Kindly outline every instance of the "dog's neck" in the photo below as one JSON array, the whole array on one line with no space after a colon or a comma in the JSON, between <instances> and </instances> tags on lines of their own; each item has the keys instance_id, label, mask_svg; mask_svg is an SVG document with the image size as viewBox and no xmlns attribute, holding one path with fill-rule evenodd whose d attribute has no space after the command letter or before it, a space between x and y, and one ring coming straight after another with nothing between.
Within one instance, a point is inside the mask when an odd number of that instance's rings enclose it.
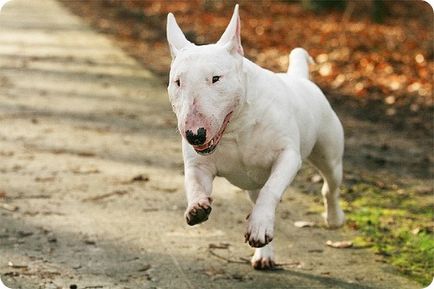
<instances>
[{"instance_id":1,"label":"dog's neck","mask_svg":"<svg viewBox=\"0 0 434 289\"><path fill-rule=\"evenodd\" d=\"M248 117L251 111L251 105L255 102L255 98L256 94L250 91L256 89L251 85L257 83L258 72L259 73L264 70L263 68L246 58L243 58L243 62L242 66L240 80L241 80L243 89L242 94L242 99L234 113L231 119L230 124L227 128L226 133L239 130L239 128L250 124L245 121L248 120L252 120L252 117Z\"/></svg>"}]
</instances>

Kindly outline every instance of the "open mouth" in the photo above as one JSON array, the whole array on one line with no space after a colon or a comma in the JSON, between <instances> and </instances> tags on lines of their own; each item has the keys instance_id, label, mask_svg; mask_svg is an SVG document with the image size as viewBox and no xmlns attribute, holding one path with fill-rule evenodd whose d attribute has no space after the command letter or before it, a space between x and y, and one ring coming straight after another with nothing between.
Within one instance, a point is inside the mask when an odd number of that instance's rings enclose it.
<instances>
[{"instance_id":1,"label":"open mouth","mask_svg":"<svg viewBox=\"0 0 434 289\"><path fill-rule=\"evenodd\" d=\"M207 155L213 153L221 139L224 132L228 124L233 111L231 111L231 112L227 114L220 129L216 135L209 141L205 144L196 146L194 144L193 147L198 154L203 155Z\"/></svg>"}]
</instances>

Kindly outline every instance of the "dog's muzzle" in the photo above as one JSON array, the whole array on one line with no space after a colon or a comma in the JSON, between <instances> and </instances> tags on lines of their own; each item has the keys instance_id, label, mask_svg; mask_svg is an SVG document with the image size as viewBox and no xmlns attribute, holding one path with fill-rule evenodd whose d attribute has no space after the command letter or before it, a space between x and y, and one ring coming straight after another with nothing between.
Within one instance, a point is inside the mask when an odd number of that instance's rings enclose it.
<instances>
[{"instance_id":1,"label":"dog's muzzle","mask_svg":"<svg viewBox=\"0 0 434 289\"><path fill-rule=\"evenodd\" d=\"M219 131L218 132L211 140L204 144L200 145L196 145L192 142L190 142L189 138L189 134L187 130L186 135L187 140L193 147L198 154L203 155L207 155L213 153L221 139L224 132L229 122L233 112L231 110L231 112L227 114ZM201 132L201 138L203 133L204 138L206 139L206 130L202 128L200 128L195 136L195 140L198 138L200 129L203 129L203 132ZM190 138L193 140L192 136ZM204 139L203 142L205 141Z\"/></svg>"}]
</instances>

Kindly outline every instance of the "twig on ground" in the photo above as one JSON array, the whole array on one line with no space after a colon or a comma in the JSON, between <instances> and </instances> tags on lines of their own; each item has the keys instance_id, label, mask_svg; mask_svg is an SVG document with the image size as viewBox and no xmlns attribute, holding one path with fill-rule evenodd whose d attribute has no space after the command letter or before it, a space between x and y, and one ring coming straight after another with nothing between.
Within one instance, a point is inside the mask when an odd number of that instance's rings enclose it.
<instances>
[{"instance_id":1,"label":"twig on ground","mask_svg":"<svg viewBox=\"0 0 434 289\"><path fill-rule=\"evenodd\" d=\"M213 249L209 248L208 250L210 254L216 257L229 263L247 264L251 263L250 262L250 261L243 260L244 259L240 258L241 260L235 260L228 258L227 258L216 253L215 253Z\"/></svg>"},{"instance_id":2,"label":"twig on ground","mask_svg":"<svg viewBox=\"0 0 434 289\"><path fill-rule=\"evenodd\" d=\"M110 193L99 195L83 199L82 201L85 202L92 201L96 201L107 198L112 196L119 195L119 196L124 195L128 193L128 191L124 190L117 190Z\"/></svg>"}]
</instances>

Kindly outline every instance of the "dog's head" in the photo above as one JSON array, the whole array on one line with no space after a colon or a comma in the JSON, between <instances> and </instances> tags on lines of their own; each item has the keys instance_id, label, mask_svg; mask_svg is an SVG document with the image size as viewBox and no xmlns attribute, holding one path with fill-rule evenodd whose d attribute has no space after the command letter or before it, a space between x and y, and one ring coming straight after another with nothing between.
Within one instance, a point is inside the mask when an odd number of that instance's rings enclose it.
<instances>
[{"instance_id":1,"label":"dog's head","mask_svg":"<svg viewBox=\"0 0 434 289\"><path fill-rule=\"evenodd\" d=\"M167 21L167 37L172 57L172 61L168 89L169 96L173 110L177 116L179 132L193 147L197 153L204 155L212 153L217 146L234 112L238 110L244 96L242 71L243 53L240 38L240 22L238 12L238 5L236 5L231 21L219 41L213 44L198 46L188 41L179 27L173 15L169 13Z\"/></svg>"}]
</instances>

